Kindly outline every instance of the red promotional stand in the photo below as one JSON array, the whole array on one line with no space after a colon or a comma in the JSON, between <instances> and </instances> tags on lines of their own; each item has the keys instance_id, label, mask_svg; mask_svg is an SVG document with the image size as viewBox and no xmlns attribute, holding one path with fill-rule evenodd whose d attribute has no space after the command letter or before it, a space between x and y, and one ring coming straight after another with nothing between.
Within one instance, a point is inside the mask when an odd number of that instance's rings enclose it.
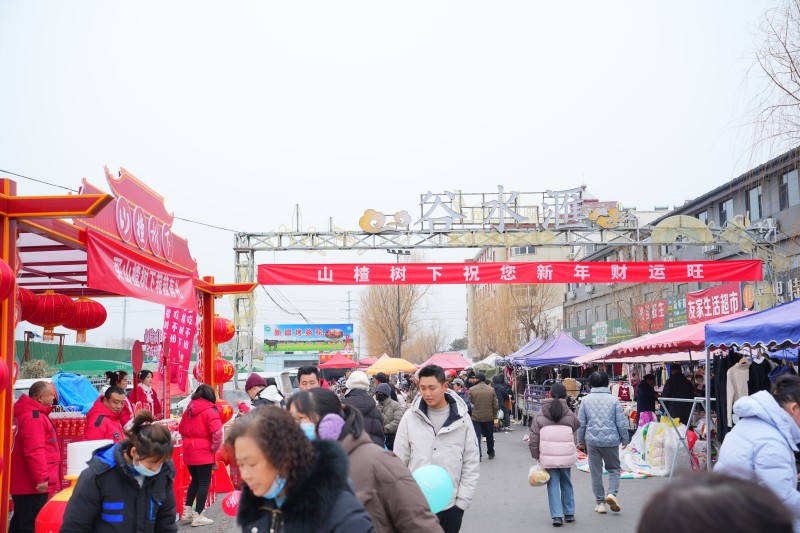
<instances>
[{"instance_id":1,"label":"red promotional stand","mask_svg":"<svg viewBox=\"0 0 800 533\"><path fill-rule=\"evenodd\" d=\"M214 360L217 352L214 331L214 299L224 295L251 292L257 284L215 284L213 277L200 277L186 240L172 233L173 215L166 210L163 198L124 169L116 177L106 168L106 178L113 195L107 194L84 179L80 194L57 196L18 196L16 182L0 178L0 290L4 282L9 284L9 296L0 299L0 532L8 528L11 467L13 387L10 371L15 365L14 330L23 313L22 300L31 296L14 296L17 287L30 290L37 297L50 289L63 296L94 298L128 296L167 306L195 310L200 321L200 360L204 382L215 387ZM69 438L76 438L71 427L68 422L62 433Z\"/></svg>"}]
</instances>

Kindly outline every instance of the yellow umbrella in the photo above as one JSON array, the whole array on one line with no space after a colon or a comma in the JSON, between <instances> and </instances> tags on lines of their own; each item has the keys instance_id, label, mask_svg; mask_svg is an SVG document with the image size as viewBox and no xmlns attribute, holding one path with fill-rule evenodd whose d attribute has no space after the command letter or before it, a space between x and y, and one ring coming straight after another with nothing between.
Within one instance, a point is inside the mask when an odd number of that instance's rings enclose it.
<instances>
[{"instance_id":1,"label":"yellow umbrella","mask_svg":"<svg viewBox=\"0 0 800 533\"><path fill-rule=\"evenodd\" d=\"M415 372L418 368L411 363L401 358L382 358L364 371L369 375L374 375L380 372L383 372L387 374L393 374L401 372Z\"/></svg>"}]
</instances>

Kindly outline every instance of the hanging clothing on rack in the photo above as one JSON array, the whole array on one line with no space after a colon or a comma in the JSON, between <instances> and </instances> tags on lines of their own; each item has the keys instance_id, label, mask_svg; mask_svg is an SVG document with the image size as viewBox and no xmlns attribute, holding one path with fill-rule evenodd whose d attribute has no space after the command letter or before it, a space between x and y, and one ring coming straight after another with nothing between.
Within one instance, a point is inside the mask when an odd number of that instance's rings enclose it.
<instances>
[{"instance_id":1,"label":"hanging clothing on rack","mask_svg":"<svg viewBox=\"0 0 800 533\"><path fill-rule=\"evenodd\" d=\"M769 375L772 368L768 359L764 357L760 357L753 360L753 361L749 368L748 395L754 394L763 390L771 390L771 384Z\"/></svg>"},{"instance_id":2,"label":"hanging clothing on rack","mask_svg":"<svg viewBox=\"0 0 800 533\"><path fill-rule=\"evenodd\" d=\"M733 414L733 405L738 399L749 395L749 388L748 384L750 375L750 369L751 363L743 356L739 362L729 369L727 375L727 415L728 427L733 427L735 422Z\"/></svg>"}]
</instances>

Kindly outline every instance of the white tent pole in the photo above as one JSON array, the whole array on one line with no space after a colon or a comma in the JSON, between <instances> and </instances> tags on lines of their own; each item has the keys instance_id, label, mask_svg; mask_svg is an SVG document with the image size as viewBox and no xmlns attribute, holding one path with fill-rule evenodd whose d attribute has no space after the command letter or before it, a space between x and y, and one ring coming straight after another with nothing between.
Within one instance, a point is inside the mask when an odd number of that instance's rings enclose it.
<instances>
[{"instance_id":1,"label":"white tent pole","mask_svg":"<svg viewBox=\"0 0 800 533\"><path fill-rule=\"evenodd\" d=\"M707 445L707 470L712 471L711 452L712 437L711 416L711 412L710 377L711 373L710 358L710 350L708 346L706 346L704 379L705 383L705 409Z\"/></svg>"}]
</instances>

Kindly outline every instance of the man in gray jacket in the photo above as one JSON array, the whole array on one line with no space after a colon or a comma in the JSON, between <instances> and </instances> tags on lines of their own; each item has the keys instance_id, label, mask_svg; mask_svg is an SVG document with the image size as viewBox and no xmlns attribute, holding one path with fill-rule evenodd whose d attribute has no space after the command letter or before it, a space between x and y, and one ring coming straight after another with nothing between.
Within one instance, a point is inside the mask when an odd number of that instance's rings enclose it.
<instances>
[{"instance_id":1,"label":"man in gray jacket","mask_svg":"<svg viewBox=\"0 0 800 533\"><path fill-rule=\"evenodd\" d=\"M448 506L436 514L445 533L457 533L460 529L464 511L470 506L479 476L478 442L465 403L459 400L454 392L448 390L443 369L435 365L429 365L419 370L419 393L408 410L404 414L397 432L393 451L413 472L421 466L436 465L447 471L453 481L454 491Z\"/></svg>"},{"instance_id":2,"label":"man in gray jacket","mask_svg":"<svg viewBox=\"0 0 800 533\"><path fill-rule=\"evenodd\" d=\"M578 443L586 445L593 490L596 501L595 512L605 515L607 503L613 512L619 512L621 508L617 498L620 476L620 444L627 445L630 439L627 422L619 400L611 394L609 387L609 375L602 371L593 373L589 380L591 391L580 403L579 414ZM604 465L609 474L609 490L606 494L603 482Z\"/></svg>"}]
</instances>

